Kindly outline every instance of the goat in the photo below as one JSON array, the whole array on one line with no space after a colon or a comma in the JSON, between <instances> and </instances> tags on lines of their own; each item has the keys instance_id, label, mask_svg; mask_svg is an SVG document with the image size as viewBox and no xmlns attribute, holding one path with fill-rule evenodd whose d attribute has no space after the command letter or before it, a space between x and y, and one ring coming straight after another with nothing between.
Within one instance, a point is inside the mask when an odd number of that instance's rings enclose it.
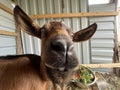
<instances>
[{"instance_id":1,"label":"goat","mask_svg":"<svg viewBox=\"0 0 120 90\"><path fill-rule=\"evenodd\" d=\"M79 64L74 48L73 42L78 42L87 40L91 38L95 32L97 27L96 23L93 24L82 30L75 32L77 33L72 33L72 32L71 28L70 28L62 22L53 21L46 24L41 27L33 20L17 5L16 5L14 9L14 15L16 23L24 32L28 33L28 34L41 39L41 56L39 56L32 54L28 54L8 56L1 56L0 59L0 90L59 90L67 90L65 87L79 66Z\"/></svg>"}]
</instances>

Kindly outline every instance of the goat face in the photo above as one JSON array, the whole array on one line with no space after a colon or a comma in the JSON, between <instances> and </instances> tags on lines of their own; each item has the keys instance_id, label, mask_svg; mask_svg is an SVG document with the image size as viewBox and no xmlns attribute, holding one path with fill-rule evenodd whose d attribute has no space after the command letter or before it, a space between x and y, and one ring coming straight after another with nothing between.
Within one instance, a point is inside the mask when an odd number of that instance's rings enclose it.
<instances>
[{"instance_id":1,"label":"goat face","mask_svg":"<svg viewBox=\"0 0 120 90\"><path fill-rule=\"evenodd\" d=\"M72 33L71 29L66 26L63 22L56 22L56 21L46 24L42 27L41 27L22 11L20 7L19 9L19 6L16 6L14 10L14 14L17 25L19 25L22 29L23 30L27 33L31 35L39 38L42 40L41 57L42 62L46 68L46 71L51 80L55 83L59 83L66 82L68 79L68 77L72 76L73 72L75 71L78 66L78 60L75 53L74 48L73 42L76 42L88 40L94 33L96 30L97 25L96 24L92 24L92 25L86 28L75 33Z\"/></svg>"},{"instance_id":2,"label":"goat face","mask_svg":"<svg viewBox=\"0 0 120 90\"><path fill-rule=\"evenodd\" d=\"M49 25L47 23L43 28L43 30L44 34L42 38L41 37L42 41L42 56L41 54L43 61L44 59L45 64L47 67L55 69L62 72L69 70L71 68L73 68L77 66L78 65L78 61L75 53L72 39L71 33L69 28L65 26L62 22L50 22Z\"/></svg>"},{"instance_id":3,"label":"goat face","mask_svg":"<svg viewBox=\"0 0 120 90\"><path fill-rule=\"evenodd\" d=\"M69 72L71 73L71 72L75 70L75 69L78 65L78 61L74 50L74 47L72 39L72 34L70 28L67 27L64 23L60 22L51 22L47 24L42 27L41 37L42 43L42 50L41 57L48 70L50 74L49 74L53 79L55 82L62 79L59 78L66 78Z\"/></svg>"}]
</instances>

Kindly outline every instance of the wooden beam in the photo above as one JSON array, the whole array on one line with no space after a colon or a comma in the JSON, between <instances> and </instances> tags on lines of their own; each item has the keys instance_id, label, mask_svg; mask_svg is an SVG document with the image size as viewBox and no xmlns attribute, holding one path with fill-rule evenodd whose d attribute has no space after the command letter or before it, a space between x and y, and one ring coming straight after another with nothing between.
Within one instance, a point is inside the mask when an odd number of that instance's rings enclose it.
<instances>
[{"instance_id":1,"label":"wooden beam","mask_svg":"<svg viewBox=\"0 0 120 90\"><path fill-rule=\"evenodd\" d=\"M16 34L17 32L16 41L16 45L17 49L16 47L16 53L19 54L23 54L23 46L22 42L21 31L20 27L16 25Z\"/></svg>"},{"instance_id":2,"label":"wooden beam","mask_svg":"<svg viewBox=\"0 0 120 90\"><path fill-rule=\"evenodd\" d=\"M13 15L13 11L9 8L3 4L1 2L0 5L0 9L2 9L7 12Z\"/></svg>"},{"instance_id":3,"label":"wooden beam","mask_svg":"<svg viewBox=\"0 0 120 90\"><path fill-rule=\"evenodd\" d=\"M86 67L93 68L120 68L120 63L109 63L105 64L80 64Z\"/></svg>"},{"instance_id":4,"label":"wooden beam","mask_svg":"<svg viewBox=\"0 0 120 90\"><path fill-rule=\"evenodd\" d=\"M77 17L75 18L80 17L97 17L104 16L102 17L109 16L115 16L119 14L118 12L86 12L88 13L85 12L83 13L71 13L57 14L42 14L34 15L30 15L33 19L37 19L46 18L70 18L75 17L73 18Z\"/></svg>"},{"instance_id":5,"label":"wooden beam","mask_svg":"<svg viewBox=\"0 0 120 90\"><path fill-rule=\"evenodd\" d=\"M0 35L4 35L11 36L16 36L18 35L14 32L12 32L4 30L0 30Z\"/></svg>"}]
</instances>

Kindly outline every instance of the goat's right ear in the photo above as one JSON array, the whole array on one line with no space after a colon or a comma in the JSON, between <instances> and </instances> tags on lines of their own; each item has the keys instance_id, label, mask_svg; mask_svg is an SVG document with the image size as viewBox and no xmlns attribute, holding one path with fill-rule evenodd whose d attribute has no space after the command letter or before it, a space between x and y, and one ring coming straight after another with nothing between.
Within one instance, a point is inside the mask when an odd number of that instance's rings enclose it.
<instances>
[{"instance_id":1,"label":"goat's right ear","mask_svg":"<svg viewBox=\"0 0 120 90\"><path fill-rule=\"evenodd\" d=\"M96 31L97 27L97 24L95 23L82 30L80 30L77 32L73 34L73 41L76 42L85 41L89 39L93 36Z\"/></svg>"},{"instance_id":2,"label":"goat's right ear","mask_svg":"<svg viewBox=\"0 0 120 90\"><path fill-rule=\"evenodd\" d=\"M40 26L27 15L17 4L14 9L14 15L16 23L22 30L29 34L33 36L35 36L39 38L41 38L41 33Z\"/></svg>"}]
</instances>

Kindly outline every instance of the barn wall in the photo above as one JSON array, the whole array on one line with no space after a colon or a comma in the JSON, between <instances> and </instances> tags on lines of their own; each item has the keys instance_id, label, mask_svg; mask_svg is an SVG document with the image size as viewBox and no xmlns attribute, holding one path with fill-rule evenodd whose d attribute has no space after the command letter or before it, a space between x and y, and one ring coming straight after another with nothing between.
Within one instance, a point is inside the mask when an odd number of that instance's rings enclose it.
<instances>
[{"instance_id":1,"label":"barn wall","mask_svg":"<svg viewBox=\"0 0 120 90\"><path fill-rule=\"evenodd\" d=\"M91 42L91 63L112 63L113 61L113 55L114 51L113 53L114 43L114 39L115 23L115 17L113 16L109 17L95 17L89 18L89 23L91 23L96 22L98 26L97 32L96 33L93 37L90 42ZM89 6L89 12L98 12L96 11L103 12L110 12L115 11L115 3L111 4L103 5L93 5ZM111 71L111 69L96 69L98 70L107 71Z\"/></svg>"},{"instance_id":2,"label":"barn wall","mask_svg":"<svg viewBox=\"0 0 120 90\"><path fill-rule=\"evenodd\" d=\"M91 23L96 22L98 24L98 28L96 33L91 40L91 63L105 63L112 62L113 51L114 43L114 37L115 23L115 19L112 15L112 17L97 17L89 18L89 22ZM89 7L89 11L92 12L100 11L101 12L115 11L115 4L109 4L107 5L94 5Z\"/></svg>"},{"instance_id":3,"label":"barn wall","mask_svg":"<svg viewBox=\"0 0 120 90\"><path fill-rule=\"evenodd\" d=\"M0 35L0 56L2 55L6 55L10 54L8 55L12 54L16 54L16 40L15 42L16 38L17 37L2 35ZM12 15L1 9L0 10L0 30L10 31L11 32L15 32L15 25L13 15ZM1 3L5 5L11 9L12 9L12 5L10 4L13 3L9 0L0 0L0 4Z\"/></svg>"},{"instance_id":4,"label":"barn wall","mask_svg":"<svg viewBox=\"0 0 120 90\"><path fill-rule=\"evenodd\" d=\"M114 17L95 17L89 18L84 17L80 18L66 18L52 19L54 18L48 19L39 19L37 20L41 26L45 23L46 23L52 20L56 20L60 21L63 20L66 24L72 28L74 32L81 29L86 27L90 24L96 22L98 25L98 29L96 33L92 39L88 41L80 43L76 43L75 45L75 49L77 53L78 58L80 63L105 63L112 62L113 50L114 44L113 40L114 36ZM98 6L92 5L93 6L88 6L88 1L86 0L19 0L19 3L24 10L29 14L45 14L64 13L87 12L106 11L115 11L115 4L101 5L96 5ZM40 40L36 38L30 36L22 32L22 37L24 45L24 53L31 53L40 54Z\"/></svg>"}]
</instances>

